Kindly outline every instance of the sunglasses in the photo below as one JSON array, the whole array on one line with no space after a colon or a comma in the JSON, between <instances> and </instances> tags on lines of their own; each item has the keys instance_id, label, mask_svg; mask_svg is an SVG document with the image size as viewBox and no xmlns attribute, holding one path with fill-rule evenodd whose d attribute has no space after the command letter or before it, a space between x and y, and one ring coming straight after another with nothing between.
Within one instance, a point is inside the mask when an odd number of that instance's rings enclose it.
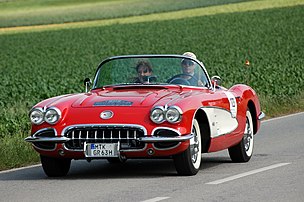
<instances>
[{"instance_id":1,"label":"sunglasses","mask_svg":"<svg viewBox=\"0 0 304 202\"><path fill-rule=\"evenodd\" d=\"M194 64L194 62L190 60L183 60L182 63L183 66L193 66Z\"/></svg>"},{"instance_id":2,"label":"sunglasses","mask_svg":"<svg viewBox=\"0 0 304 202\"><path fill-rule=\"evenodd\" d=\"M149 72L147 69L146 70L140 71L138 71L138 74L143 74L144 72L144 74Z\"/></svg>"}]
</instances>

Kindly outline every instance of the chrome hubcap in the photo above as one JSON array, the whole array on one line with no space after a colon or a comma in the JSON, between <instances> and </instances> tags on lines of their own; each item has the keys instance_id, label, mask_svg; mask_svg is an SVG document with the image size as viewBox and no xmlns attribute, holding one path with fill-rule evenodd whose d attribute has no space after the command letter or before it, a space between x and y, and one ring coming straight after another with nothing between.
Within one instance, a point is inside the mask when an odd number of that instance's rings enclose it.
<instances>
[{"instance_id":1,"label":"chrome hubcap","mask_svg":"<svg viewBox=\"0 0 304 202\"><path fill-rule=\"evenodd\" d=\"M196 163L197 159L198 161L199 147L199 142L196 131L197 130L193 129L193 135L194 133L193 141L191 141L190 149L192 162L195 163Z\"/></svg>"},{"instance_id":2,"label":"chrome hubcap","mask_svg":"<svg viewBox=\"0 0 304 202\"><path fill-rule=\"evenodd\" d=\"M247 156L251 156L253 151L253 125L251 116L250 112L247 112L246 115L246 122L244 134L243 138L244 148Z\"/></svg>"}]
</instances>

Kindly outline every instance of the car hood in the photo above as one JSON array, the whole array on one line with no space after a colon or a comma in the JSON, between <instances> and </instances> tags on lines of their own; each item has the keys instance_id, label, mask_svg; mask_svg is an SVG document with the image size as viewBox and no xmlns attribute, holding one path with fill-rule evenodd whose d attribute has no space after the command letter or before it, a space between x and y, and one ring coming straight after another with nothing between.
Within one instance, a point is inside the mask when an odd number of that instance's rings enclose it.
<instances>
[{"instance_id":1,"label":"car hood","mask_svg":"<svg viewBox=\"0 0 304 202\"><path fill-rule=\"evenodd\" d=\"M84 107L86 108L90 107L113 106L129 106L136 107L136 106L140 107L151 106L160 100L163 102L168 102L181 96L179 91L170 90L165 88L150 88L144 87L146 88L122 88L94 91L92 93L84 94L71 105L75 108L80 108Z\"/></svg>"}]
</instances>

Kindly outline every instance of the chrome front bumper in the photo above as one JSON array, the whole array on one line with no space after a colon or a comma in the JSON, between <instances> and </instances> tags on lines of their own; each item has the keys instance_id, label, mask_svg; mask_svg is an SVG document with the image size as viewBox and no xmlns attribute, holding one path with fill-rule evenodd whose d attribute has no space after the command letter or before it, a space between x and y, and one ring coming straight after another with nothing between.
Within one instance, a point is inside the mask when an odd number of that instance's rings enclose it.
<instances>
[{"instance_id":1,"label":"chrome front bumper","mask_svg":"<svg viewBox=\"0 0 304 202\"><path fill-rule=\"evenodd\" d=\"M34 143L43 142L60 143L62 143L67 142L71 140L70 138L62 137L63 136L49 137L36 137L30 136L24 139L26 140L24 141Z\"/></svg>"},{"instance_id":2,"label":"chrome front bumper","mask_svg":"<svg viewBox=\"0 0 304 202\"><path fill-rule=\"evenodd\" d=\"M147 143L151 143L164 142L183 142L189 140L195 136L193 134L189 134L187 135L182 136L166 137L155 136L145 137L141 137L137 140L139 141Z\"/></svg>"},{"instance_id":3,"label":"chrome front bumper","mask_svg":"<svg viewBox=\"0 0 304 202\"><path fill-rule=\"evenodd\" d=\"M192 134L188 134L188 135L172 137L151 136L144 137L140 137L135 140L137 140L141 142L148 143L167 142L183 142L189 140L195 136ZM36 137L30 136L26 138L25 137L25 141L32 143L43 142L62 143L68 142L68 141L72 140L72 138L62 137L64 136L48 137ZM88 141L90 140L89 138Z\"/></svg>"}]
</instances>

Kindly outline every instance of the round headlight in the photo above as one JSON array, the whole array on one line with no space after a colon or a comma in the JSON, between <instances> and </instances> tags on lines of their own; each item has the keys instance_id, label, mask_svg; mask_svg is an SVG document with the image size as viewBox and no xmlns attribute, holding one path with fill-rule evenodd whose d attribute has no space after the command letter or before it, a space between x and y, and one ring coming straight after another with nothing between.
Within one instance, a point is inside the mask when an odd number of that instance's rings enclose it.
<instances>
[{"instance_id":1,"label":"round headlight","mask_svg":"<svg viewBox=\"0 0 304 202\"><path fill-rule=\"evenodd\" d=\"M32 123L36 125L41 125L39 124L43 123L44 119L44 114L42 108L33 108L35 109L31 110L29 117L30 116L31 123Z\"/></svg>"},{"instance_id":2,"label":"round headlight","mask_svg":"<svg viewBox=\"0 0 304 202\"><path fill-rule=\"evenodd\" d=\"M154 107L156 108L152 109L150 116L150 118L153 122L158 124L164 122L165 118L164 113L164 111L162 107Z\"/></svg>"},{"instance_id":3,"label":"round headlight","mask_svg":"<svg viewBox=\"0 0 304 202\"><path fill-rule=\"evenodd\" d=\"M56 124L59 120L61 116L61 113L59 109L52 107L46 110L44 118L47 123L52 124Z\"/></svg>"},{"instance_id":4,"label":"round headlight","mask_svg":"<svg viewBox=\"0 0 304 202\"><path fill-rule=\"evenodd\" d=\"M171 107L170 106L166 112L166 115L165 116L166 120L170 123L176 123L180 122L182 117L182 113L181 109L175 106Z\"/></svg>"}]
</instances>

